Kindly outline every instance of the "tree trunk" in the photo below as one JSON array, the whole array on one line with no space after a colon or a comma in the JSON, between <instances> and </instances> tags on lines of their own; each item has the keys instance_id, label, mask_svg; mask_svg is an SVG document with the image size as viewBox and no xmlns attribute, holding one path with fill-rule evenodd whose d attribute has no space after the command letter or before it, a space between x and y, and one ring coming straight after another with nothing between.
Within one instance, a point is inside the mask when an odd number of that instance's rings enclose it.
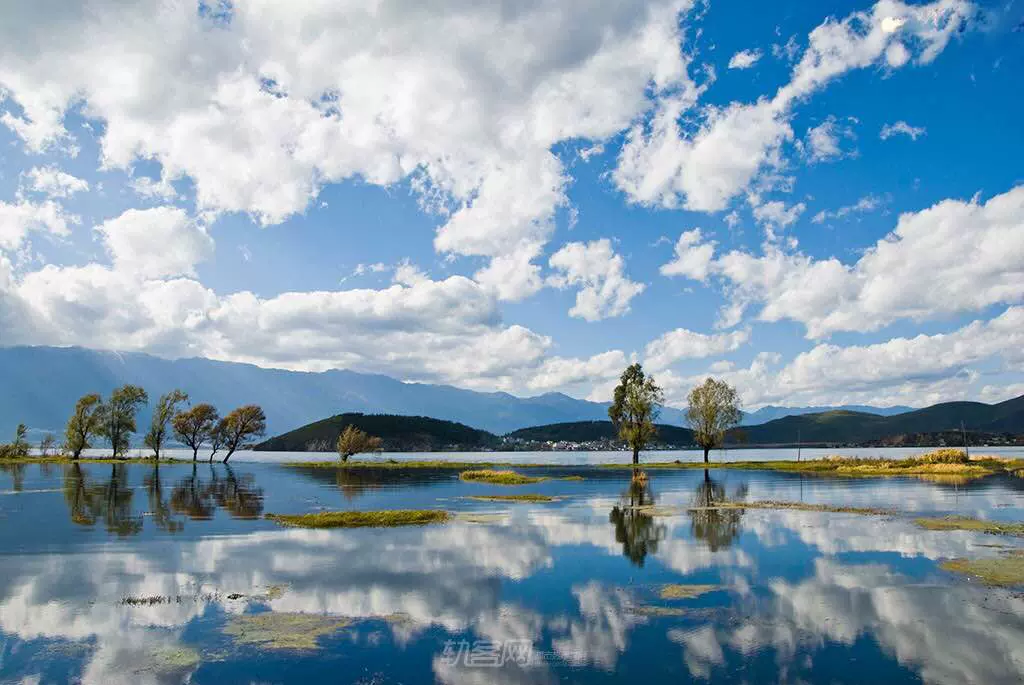
<instances>
[{"instance_id":1,"label":"tree trunk","mask_svg":"<svg viewBox=\"0 0 1024 685\"><path fill-rule=\"evenodd\" d=\"M703 451L704 461L705 464L709 463L709 448L705 447Z\"/></svg>"},{"instance_id":2,"label":"tree trunk","mask_svg":"<svg viewBox=\"0 0 1024 685\"><path fill-rule=\"evenodd\" d=\"M635 465L639 464L639 447L635 446L634 446L633 451L633 456L632 463Z\"/></svg>"},{"instance_id":3,"label":"tree trunk","mask_svg":"<svg viewBox=\"0 0 1024 685\"><path fill-rule=\"evenodd\" d=\"M229 449L226 455L223 460L223 463L227 465L228 461L234 452L236 450L232 449Z\"/></svg>"},{"instance_id":4,"label":"tree trunk","mask_svg":"<svg viewBox=\"0 0 1024 685\"><path fill-rule=\"evenodd\" d=\"M194 447L193 448L193 461L196 462L197 460L198 450L198 446Z\"/></svg>"}]
</instances>

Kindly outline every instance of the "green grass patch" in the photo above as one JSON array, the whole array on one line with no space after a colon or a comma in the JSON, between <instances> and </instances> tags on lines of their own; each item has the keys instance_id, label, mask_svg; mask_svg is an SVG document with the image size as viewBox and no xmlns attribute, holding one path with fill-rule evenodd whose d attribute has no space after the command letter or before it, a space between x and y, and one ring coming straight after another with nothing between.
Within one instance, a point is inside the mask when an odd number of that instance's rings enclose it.
<instances>
[{"instance_id":1,"label":"green grass patch","mask_svg":"<svg viewBox=\"0 0 1024 685\"><path fill-rule=\"evenodd\" d=\"M1024 550L1017 550L999 557L973 560L967 559L955 559L942 562L941 567L946 570L974 577L989 585L1002 586L1024 585Z\"/></svg>"},{"instance_id":2,"label":"green grass patch","mask_svg":"<svg viewBox=\"0 0 1024 685\"><path fill-rule=\"evenodd\" d=\"M253 646L259 649L309 651L317 649L319 639L349 625L350 619L312 614L266 612L257 614L244 614L233 616L223 628L223 632L232 637L236 644Z\"/></svg>"},{"instance_id":3,"label":"green grass patch","mask_svg":"<svg viewBox=\"0 0 1024 685\"><path fill-rule=\"evenodd\" d=\"M686 584L666 584L660 587L659 597L664 600L674 600L695 598L708 593L721 589L720 586L714 585Z\"/></svg>"},{"instance_id":4,"label":"green grass patch","mask_svg":"<svg viewBox=\"0 0 1024 685\"><path fill-rule=\"evenodd\" d=\"M384 510L380 511L357 511L323 512L304 514L267 514L265 518L286 526L309 528L348 528L371 527L391 527L429 524L447 522L450 517L449 512L441 510Z\"/></svg>"},{"instance_id":5,"label":"green grass patch","mask_svg":"<svg viewBox=\"0 0 1024 685\"><path fill-rule=\"evenodd\" d=\"M959 516L950 516L941 518L918 518L914 520L917 525L928 530L949 531L956 530L987 533L1001 535L1024 536L1024 523L992 521Z\"/></svg>"},{"instance_id":6,"label":"green grass patch","mask_svg":"<svg viewBox=\"0 0 1024 685\"><path fill-rule=\"evenodd\" d=\"M498 502L521 502L536 503L553 502L558 499L552 496L537 494L517 494L513 495L478 495L470 496L469 499L481 501Z\"/></svg>"},{"instance_id":7,"label":"green grass patch","mask_svg":"<svg viewBox=\"0 0 1024 685\"><path fill-rule=\"evenodd\" d=\"M509 470L478 469L464 471L460 473L460 479L467 482L477 482L504 485L520 485L537 483L547 479L543 477L536 477L528 476Z\"/></svg>"}]
</instances>

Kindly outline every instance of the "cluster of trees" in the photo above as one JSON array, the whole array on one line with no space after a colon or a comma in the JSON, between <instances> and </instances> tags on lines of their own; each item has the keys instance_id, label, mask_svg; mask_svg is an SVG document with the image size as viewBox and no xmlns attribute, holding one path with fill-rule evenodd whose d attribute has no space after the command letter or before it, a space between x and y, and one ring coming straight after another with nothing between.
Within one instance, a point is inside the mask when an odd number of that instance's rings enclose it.
<instances>
[{"instance_id":1,"label":"cluster of trees","mask_svg":"<svg viewBox=\"0 0 1024 685\"><path fill-rule=\"evenodd\" d=\"M213 405L204 402L188 408L189 396L181 390L174 390L159 397L142 444L152 450L155 459L159 460L161 452L173 440L192 448L194 461L198 459L199 450L206 446L210 449L209 462L220 451L224 450L223 462L227 462L237 450L250 446L252 440L266 433L266 416L259 405L243 405L221 418ZM75 461L100 438L110 445L114 458L124 458L131 444L131 438L138 431L136 418L139 410L148 403L148 393L139 386L128 384L115 389L106 401L97 393L87 394L78 400L67 423L61 450ZM29 452L25 426L19 424L14 444L0 445L0 458L27 457ZM56 450L56 439L48 434L39 444L41 456L48 456Z\"/></svg>"},{"instance_id":2,"label":"cluster of trees","mask_svg":"<svg viewBox=\"0 0 1024 685\"><path fill-rule=\"evenodd\" d=\"M350 457L356 454L378 450L382 445L381 438L373 436L353 425L349 424L344 428L337 441L336 448L342 461L347 462Z\"/></svg>"},{"instance_id":3,"label":"cluster of trees","mask_svg":"<svg viewBox=\"0 0 1024 685\"><path fill-rule=\"evenodd\" d=\"M620 377L620 382L614 391L613 402L607 412L620 437L633 451L633 463L638 465L640 452L658 435L655 424L664 403L664 393L651 376L646 375L640 364L636 363L628 367ZM739 396L735 389L723 381L707 378L705 382L692 389L688 396L687 422L693 433L694 439L704 452L704 462L708 463L710 450L722 445L728 430L738 425L742 418Z\"/></svg>"}]
</instances>

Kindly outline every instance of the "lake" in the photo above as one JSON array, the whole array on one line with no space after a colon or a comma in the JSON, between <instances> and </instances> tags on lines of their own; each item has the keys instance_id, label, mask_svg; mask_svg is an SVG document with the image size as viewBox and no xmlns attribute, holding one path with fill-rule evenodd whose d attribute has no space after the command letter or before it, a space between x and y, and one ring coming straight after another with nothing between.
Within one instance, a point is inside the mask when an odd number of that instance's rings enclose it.
<instances>
[{"instance_id":1,"label":"lake","mask_svg":"<svg viewBox=\"0 0 1024 685\"><path fill-rule=\"evenodd\" d=\"M1001 474L964 484L908 479L825 478L759 471L651 470L647 486L631 486L629 471L568 466L520 471L550 477L541 483L514 487L462 482L456 470L303 468L244 461L233 464L128 464L0 466L0 681L127 683L616 683L738 682L1017 683L1024 681L1024 587L992 588L941 567L943 559L995 559L1024 548L1019 538L971 532L925 530L914 524L914 516L961 515L1003 521L1024 521L1024 479ZM379 509L444 509L454 515L448 523L416 527L318 530L282 528L264 514ZM769 500L899 509L902 514L875 515L753 508L688 510L694 503L723 499L751 502ZM553 498L527 503L470 499L525 493ZM534 461L538 455L475 455ZM539 453L569 460L580 453Z\"/></svg>"}]
</instances>

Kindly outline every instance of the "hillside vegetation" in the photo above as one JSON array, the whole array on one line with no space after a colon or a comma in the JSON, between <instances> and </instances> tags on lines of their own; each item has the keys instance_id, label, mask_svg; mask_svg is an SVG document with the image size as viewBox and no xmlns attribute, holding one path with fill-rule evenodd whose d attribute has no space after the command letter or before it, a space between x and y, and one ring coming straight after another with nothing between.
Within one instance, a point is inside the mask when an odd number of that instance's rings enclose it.
<instances>
[{"instance_id":1,"label":"hillside vegetation","mask_svg":"<svg viewBox=\"0 0 1024 685\"><path fill-rule=\"evenodd\" d=\"M338 437L346 426L352 425L373 436L381 437L383 451L430 451L491 449L501 442L494 434L458 423L419 416L403 416L379 414L345 413L306 425L258 444L254 449L262 451L314 451L327 452L334 451Z\"/></svg>"}]
</instances>

